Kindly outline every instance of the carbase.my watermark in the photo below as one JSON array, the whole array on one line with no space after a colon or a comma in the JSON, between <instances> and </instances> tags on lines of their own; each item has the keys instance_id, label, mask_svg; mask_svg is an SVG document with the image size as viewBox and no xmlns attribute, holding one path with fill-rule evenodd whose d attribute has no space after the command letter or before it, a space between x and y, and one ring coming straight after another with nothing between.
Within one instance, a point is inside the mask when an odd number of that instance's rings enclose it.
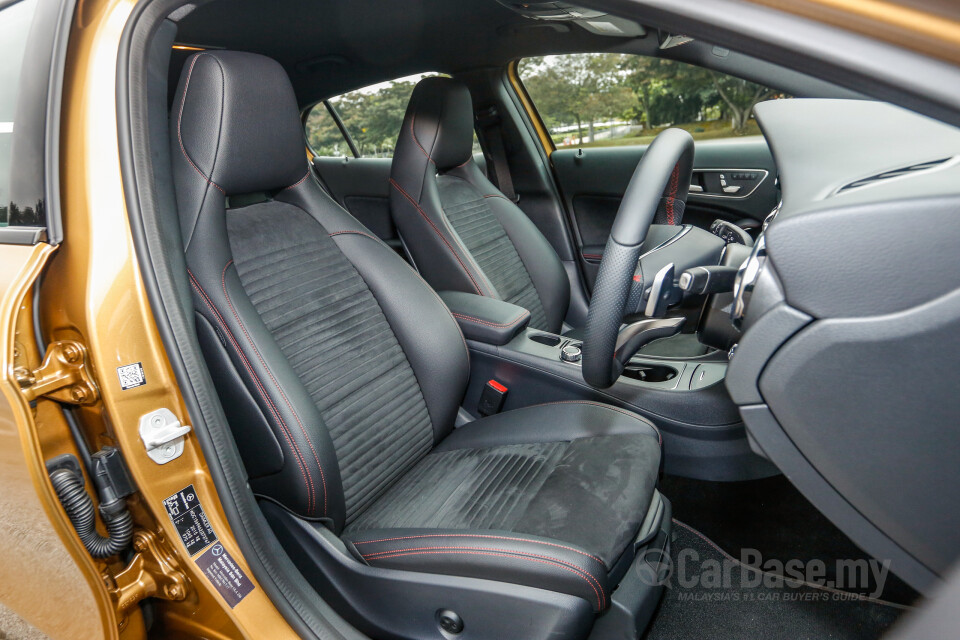
<instances>
[{"instance_id":1,"label":"carbase.my watermark","mask_svg":"<svg viewBox=\"0 0 960 640\"><path fill-rule=\"evenodd\" d=\"M645 557L646 562L639 567L641 578L647 583L700 591L685 595L702 599L753 599L813 601L857 597L857 593L865 593L866 597L875 598L882 594L889 572L890 560L862 559L839 559L828 563L819 559L806 560L794 559L783 561L776 559L764 560L761 553L754 549L742 549L738 560L732 557L702 557L700 552L692 548L682 548L676 554L676 559L664 555L658 551L649 552L655 557ZM820 593L780 592L748 593L760 587L772 590L811 588L825 590ZM725 590L725 593L709 593L701 590Z\"/></svg>"}]
</instances>

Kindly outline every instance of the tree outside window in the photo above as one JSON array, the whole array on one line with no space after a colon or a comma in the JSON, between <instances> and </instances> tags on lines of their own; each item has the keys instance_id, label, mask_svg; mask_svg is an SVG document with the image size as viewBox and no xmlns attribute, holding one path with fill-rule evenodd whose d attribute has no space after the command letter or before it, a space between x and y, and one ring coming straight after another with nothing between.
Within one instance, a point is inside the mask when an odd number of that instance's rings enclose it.
<instances>
[{"instance_id":1,"label":"tree outside window","mask_svg":"<svg viewBox=\"0 0 960 640\"><path fill-rule=\"evenodd\" d=\"M764 100L786 97L782 92L744 80L691 65L664 59L625 54L571 54L524 59L520 67L521 78L557 146L611 146L649 143L658 132L669 125L687 129L697 139L703 139L760 134L753 116L753 106Z\"/></svg>"}]
</instances>

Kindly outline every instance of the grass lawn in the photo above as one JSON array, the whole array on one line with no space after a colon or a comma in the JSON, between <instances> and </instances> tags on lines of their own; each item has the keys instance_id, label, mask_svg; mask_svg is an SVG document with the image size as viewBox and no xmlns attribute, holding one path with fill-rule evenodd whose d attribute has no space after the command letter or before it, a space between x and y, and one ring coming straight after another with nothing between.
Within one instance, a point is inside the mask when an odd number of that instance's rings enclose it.
<instances>
[{"instance_id":1,"label":"grass lawn","mask_svg":"<svg viewBox=\"0 0 960 640\"><path fill-rule=\"evenodd\" d=\"M761 131L755 120L750 120L743 134L733 134L729 121L698 122L672 125L673 128L680 128L690 132L695 140L702 140L759 135ZM665 127L661 127L635 135L612 139L600 140L579 145L565 145L557 144L558 148L569 147L577 148L608 147L649 144Z\"/></svg>"}]
</instances>

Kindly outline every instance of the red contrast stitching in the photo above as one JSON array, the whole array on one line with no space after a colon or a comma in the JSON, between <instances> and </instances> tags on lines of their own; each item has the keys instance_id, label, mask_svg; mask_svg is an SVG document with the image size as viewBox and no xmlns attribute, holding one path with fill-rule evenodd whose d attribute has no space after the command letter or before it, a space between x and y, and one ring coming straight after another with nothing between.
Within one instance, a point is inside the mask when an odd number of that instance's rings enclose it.
<instances>
[{"instance_id":1,"label":"red contrast stitching","mask_svg":"<svg viewBox=\"0 0 960 640\"><path fill-rule=\"evenodd\" d=\"M332 232L328 234L329 237L333 237L339 235L350 234L363 236L371 239L383 245L382 240L364 232L349 230L342 230L340 231Z\"/></svg>"},{"instance_id":2,"label":"red contrast stitching","mask_svg":"<svg viewBox=\"0 0 960 640\"><path fill-rule=\"evenodd\" d=\"M308 178L310 174L310 169L308 169L306 174L299 180L295 183L286 187L280 191L285 191L285 190L294 188L298 186L304 182Z\"/></svg>"},{"instance_id":3,"label":"red contrast stitching","mask_svg":"<svg viewBox=\"0 0 960 640\"><path fill-rule=\"evenodd\" d=\"M325 481L325 476L316 451L308 435L306 430L297 413L288 399L259 352L234 307L226 288L225 279L225 275L228 268L233 262L232 258L225 266L222 273L222 286L225 297L238 324L242 329L247 340L265 370L293 416L297 422L310 449L320 472L324 495L324 509L323 513L326 514L328 505L327 496L327 491Z\"/></svg>"},{"instance_id":4,"label":"red contrast stitching","mask_svg":"<svg viewBox=\"0 0 960 640\"><path fill-rule=\"evenodd\" d=\"M313 498L314 492L312 480L304 462L300 451L287 426L280 415L275 405L266 393L261 380L240 348L233 333L227 326L221 315L192 273L188 270L191 283L217 321L229 337L234 348L254 382L261 396L280 427L286 441L300 469L305 485L308 489L308 513L313 514Z\"/></svg>"},{"instance_id":5,"label":"red contrast stitching","mask_svg":"<svg viewBox=\"0 0 960 640\"><path fill-rule=\"evenodd\" d=\"M511 327L524 318L524 316L529 315L528 311L524 310L516 319L506 324L502 324L488 321L457 313L458 312L450 312L454 316L466 320L489 326L502 328Z\"/></svg>"},{"instance_id":6,"label":"red contrast stitching","mask_svg":"<svg viewBox=\"0 0 960 640\"><path fill-rule=\"evenodd\" d=\"M354 545L414 539L431 538L450 538L461 537L490 539L525 542L560 548L574 552L594 560L606 568L606 564L597 557L575 548L555 543L513 537L478 534L422 534L424 535L405 536L373 540L355 541L351 541Z\"/></svg>"},{"instance_id":7,"label":"red contrast stitching","mask_svg":"<svg viewBox=\"0 0 960 640\"><path fill-rule=\"evenodd\" d=\"M458 262L461 266L473 285L478 294L482 296L484 295L469 270L459 256L452 246L439 229L416 202L412 198L392 177L389 181L418 211L433 229L448 248Z\"/></svg>"},{"instance_id":8,"label":"red contrast stitching","mask_svg":"<svg viewBox=\"0 0 960 640\"><path fill-rule=\"evenodd\" d=\"M207 177L194 163L186 151L182 138L181 130L182 116L186 98L193 69L197 61L203 54L202 53L194 56L192 61L185 81L184 90L178 115L178 125L177 123L179 145L184 156L188 162L207 183L212 185L225 194L224 189Z\"/></svg>"},{"instance_id":9,"label":"red contrast stitching","mask_svg":"<svg viewBox=\"0 0 960 640\"><path fill-rule=\"evenodd\" d=\"M429 154L420 143L415 133L414 127L415 123L416 115L415 109L411 117L410 130L411 136L416 144L431 163L433 161Z\"/></svg>"},{"instance_id":10,"label":"red contrast stitching","mask_svg":"<svg viewBox=\"0 0 960 640\"><path fill-rule=\"evenodd\" d=\"M670 191L670 195L667 200L666 206L667 224L672 225L674 224L674 202L678 187L679 173L679 161L675 166L671 175L669 186Z\"/></svg>"},{"instance_id":11,"label":"red contrast stitching","mask_svg":"<svg viewBox=\"0 0 960 640\"><path fill-rule=\"evenodd\" d=\"M537 404L531 406L543 406L563 404L579 404L590 405L614 411L640 421L648 425L654 430L658 437L658 442L662 447L662 436L657 427L650 422L638 415L632 412L626 411L614 406L605 404L587 401L569 400L565 401L557 401Z\"/></svg>"},{"instance_id":12,"label":"red contrast stitching","mask_svg":"<svg viewBox=\"0 0 960 640\"><path fill-rule=\"evenodd\" d=\"M486 550L482 548L464 547L430 547L419 550L409 550L398 553L382 552L384 555L373 554L363 555L364 559L380 560L405 556L433 554L450 554L454 553L472 555L482 555L525 560L554 566L575 574L584 579L595 593L599 609L604 610L606 603L606 595L598 579L590 573L574 565L570 565L556 559L535 554L514 555L490 552L500 550Z\"/></svg>"},{"instance_id":13,"label":"red contrast stitching","mask_svg":"<svg viewBox=\"0 0 960 640\"><path fill-rule=\"evenodd\" d=\"M586 253L582 254L583 257L589 259L595 259L602 258L602 254L587 254Z\"/></svg>"}]
</instances>

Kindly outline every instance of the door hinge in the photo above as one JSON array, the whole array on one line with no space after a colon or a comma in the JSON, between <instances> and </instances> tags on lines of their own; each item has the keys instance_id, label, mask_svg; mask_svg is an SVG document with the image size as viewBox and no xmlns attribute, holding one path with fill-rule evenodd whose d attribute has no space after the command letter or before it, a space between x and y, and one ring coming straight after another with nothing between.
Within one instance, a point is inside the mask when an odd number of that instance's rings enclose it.
<instances>
[{"instance_id":1,"label":"door hinge","mask_svg":"<svg viewBox=\"0 0 960 640\"><path fill-rule=\"evenodd\" d=\"M15 368L14 374L26 399L31 402L42 396L61 402L71 404L87 405L95 403L99 396L98 388L90 374L86 347L79 342L68 340L50 342L40 367L32 371L23 366Z\"/></svg>"},{"instance_id":2,"label":"door hinge","mask_svg":"<svg viewBox=\"0 0 960 640\"><path fill-rule=\"evenodd\" d=\"M151 531L140 529L134 533L132 545L135 553L128 566L115 575L104 574L104 578L116 608L117 617L121 629L125 626L128 616L140 601L149 597L178 601L185 599L188 591L188 578L180 568L174 554L163 540Z\"/></svg>"}]
</instances>

